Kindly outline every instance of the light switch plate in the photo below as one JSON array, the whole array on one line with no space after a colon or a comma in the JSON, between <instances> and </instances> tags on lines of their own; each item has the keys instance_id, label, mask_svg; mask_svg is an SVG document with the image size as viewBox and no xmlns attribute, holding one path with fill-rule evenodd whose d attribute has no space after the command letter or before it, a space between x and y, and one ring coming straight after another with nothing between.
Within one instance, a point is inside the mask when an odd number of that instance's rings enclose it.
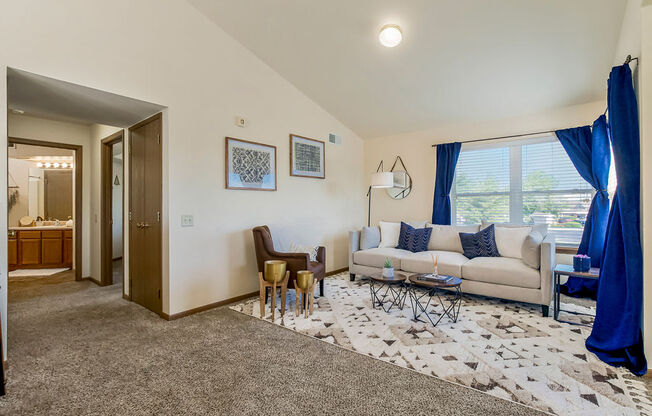
<instances>
[{"instance_id":1,"label":"light switch plate","mask_svg":"<svg viewBox=\"0 0 652 416\"><path fill-rule=\"evenodd\" d=\"M190 227L194 226L194 219L193 215L182 215L181 218L181 223L182 227Z\"/></svg>"}]
</instances>

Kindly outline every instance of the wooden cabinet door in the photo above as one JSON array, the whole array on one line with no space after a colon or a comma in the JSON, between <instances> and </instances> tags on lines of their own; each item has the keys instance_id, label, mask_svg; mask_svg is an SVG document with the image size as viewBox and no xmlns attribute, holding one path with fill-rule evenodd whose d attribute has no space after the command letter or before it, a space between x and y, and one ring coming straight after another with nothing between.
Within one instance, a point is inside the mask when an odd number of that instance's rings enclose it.
<instances>
[{"instance_id":1,"label":"wooden cabinet door","mask_svg":"<svg viewBox=\"0 0 652 416\"><path fill-rule=\"evenodd\" d=\"M8 262L9 266L16 266L18 263L18 259L17 240L14 238L10 238L8 242Z\"/></svg>"},{"instance_id":2,"label":"wooden cabinet door","mask_svg":"<svg viewBox=\"0 0 652 416\"><path fill-rule=\"evenodd\" d=\"M63 242L62 238L45 238L41 240L42 242L42 264L61 264L63 259Z\"/></svg>"},{"instance_id":3,"label":"wooden cabinet door","mask_svg":"<svg viewBox=\"0 0 652 416\"><path fill-rule=\"evenodd\" d=\"M20 259L20 265L38 265L41 261L41 239L23 239L19 239Z\"/></svg>"},{"instance_id":4,"label":"wooden cabinet door","mask_svg":"<svg viewBox=\"0 0 652 416\"><path fill-rule=\"evenodd\" d=\"M73 239L68 237L65 237L63 241L63 262L66 267L72 267L73 257Z\"/></svg>"}]
</instances>

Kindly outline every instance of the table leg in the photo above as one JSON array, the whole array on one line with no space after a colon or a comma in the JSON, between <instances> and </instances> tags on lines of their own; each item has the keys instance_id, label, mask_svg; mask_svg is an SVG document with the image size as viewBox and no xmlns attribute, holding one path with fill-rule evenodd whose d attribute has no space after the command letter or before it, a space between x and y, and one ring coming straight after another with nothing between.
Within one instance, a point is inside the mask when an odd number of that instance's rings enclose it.
<instances>
[{"instance_id":1,"label":"table leg","mask_svg":"<svg viewBox=\"0 0 652 416\"><path fill-rule=\"evenodd\" d=\"M554 318L557 322L559 317L560 301L560 278L559 273L555 272L554 273Z\"/></svg>"},{"instance_id":2,"label":"table leg","mask_svg":"<svg viewBox=\"0 0 652 416\"><path fill-rule=\"evenodd\" d=\"M265 308L266 300L265 302L266 292L266 288L262 272L259 272L259 277L260 289L259 293L260 299L259 301L260 305L260 315L261 319L264 319L265 315Z\"/></svg>"}]
</instances>

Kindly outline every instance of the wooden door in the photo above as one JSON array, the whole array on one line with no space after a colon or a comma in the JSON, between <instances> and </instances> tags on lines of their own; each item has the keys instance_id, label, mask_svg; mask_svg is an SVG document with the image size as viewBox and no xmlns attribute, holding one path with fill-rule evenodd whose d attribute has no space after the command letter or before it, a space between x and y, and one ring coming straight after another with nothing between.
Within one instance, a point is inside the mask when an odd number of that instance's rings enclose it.
<instances>
[{"instance_id":1,"label":"wooden door","mask_svg":"<svg viewBox=\"0 0 652 416\"><path fill-rule=\"evenodd\" d=\"M73 240L72 231L66 230L64 231L63 248L63 260L64 266L68 267L72 267L73 259Z\"/></svg>"},{"instance_id":2,"label":"wooden door","mask_svg":"<svg viewBox=\"0 0 652 416\"><path fill-rule=\"evenodd\" d=\"M161 115L159 114L130 128L130 191L129 246L129 276L131 300L157 313L162 313L162 301L161 297L162 279L161 213L162 197L162 176Z\"/></svg>"},{"instance_id":3,"label":"wooden door","mask_svg":"<svg viewBox=\"0 0 652 416\"><path fill-rule=\"evenodd\" d=\"M56 230L56 231L42 231L41 249L42 265L61 265L63 262L63 231Z\"/></svg>"},{"instance_id":4,"label":"wooden door","mask_svg":"<svg viewBox=\"0 0 652 416\"><path fill-rule=\"evenodd\" d=\"M15 267L18 263L18 259L17 240L14 233L13 237L12 238L11 233L8 242L8 263L11 269L11 267Z\"/></svg>"},{"instance_id":5,"label":"wooden door","mask_svg":"<svg viewBox=\"0 0 652 416\"><path fill-rule=\"evenodd\" d=\"M44 211L46 219L56 219L66 221L73 215L73 199L72 194L73 190L72 179L72 170L45 170L44 181L45 185L44 190Z\"/></svg>"},{"instance_id":6,"label":"wooden door","mask_svg":"<svg viewBox=\"0 0 652 416\"><path fill-rule=\"evenodd\" d=\"M41 238L21 238L18 240L20 245L19 250L21 254L19 259L20 265L37 265L41 263Z\"/></svg>"}]
</instances>

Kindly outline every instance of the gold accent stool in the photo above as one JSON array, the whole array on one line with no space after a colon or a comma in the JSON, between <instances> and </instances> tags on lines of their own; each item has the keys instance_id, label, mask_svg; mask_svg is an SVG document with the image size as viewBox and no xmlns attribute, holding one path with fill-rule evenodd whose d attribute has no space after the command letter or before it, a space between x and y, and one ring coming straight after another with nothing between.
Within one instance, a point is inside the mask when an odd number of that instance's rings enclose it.
<instances>
[{"instance_id":1,"label":"gold accent stool","mask_svg":"<svg viewBox=\"0 0 652 416\"><path fill-rule=\"evenodd\" d=\"M265 318L265 296L267 287L271 287L271 313L272 321L274 320L276 304L276 298L277 288L281 288L281 315L283 318L285 311L287 287L290 272L286 270L287 264L285 261L277 260L267 260L264 265L264 274L259 271L260 295L260 312L261 318Z\"/></svg>"},{"instance_id":2,"label":"gold accent stool","mask_svg":"<svg viewBox=\"0 0 652 416\"><path fill-rule=\"evenodd\" d=\"M312 316L314 300L314 286L316 281L314 277L314 273L306 270L297 271L297 277L295 282L296 298L296 316L299 316L300 312L300 303L301 305L301 310L304 311L306 319L310 314ZM300 301L301 294L304 298Z\"/></svg>"}]
</instances>

